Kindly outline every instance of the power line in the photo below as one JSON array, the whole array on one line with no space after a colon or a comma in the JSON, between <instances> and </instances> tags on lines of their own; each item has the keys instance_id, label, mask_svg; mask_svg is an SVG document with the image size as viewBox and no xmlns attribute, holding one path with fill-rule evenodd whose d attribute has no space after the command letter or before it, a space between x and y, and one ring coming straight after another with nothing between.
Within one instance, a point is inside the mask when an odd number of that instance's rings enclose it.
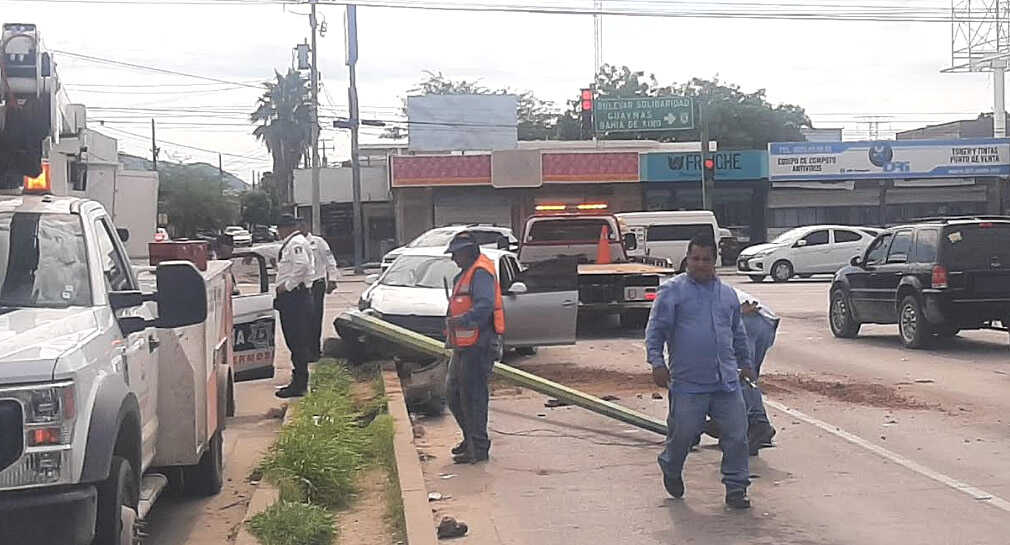
<instances>
[{"instance_id":1,"label":"power line","mask_svg":"<svg viewBox=\"0 0 1010 545\"><path fill-rule=\"evenodd\" d=\"M262 90L262 85L257 85L240 82L226 80L205 76L187 73L150 66L140 65L117 60L70 52L62 50L53 50L53 53L64 55L102 64L114 65L127 67L135 69L167 74L209 81L241 87L247 87Z\"/></svg>"},{"instance_id":2,"label":"power line","mask_svg":"<svg viewBox=\"0 0 1010 545\"><path fill-rule=\"evenodd\" d=\"M254 157L223 152L193 146L160 139L158 141L159 144L166 144L182 148L214 154L220 154L226 156L255 161L268 162L261 157ZM105 127L105 128L137 138L147 141L149 137L114 127Z\"/></svg>"}]
</instances>

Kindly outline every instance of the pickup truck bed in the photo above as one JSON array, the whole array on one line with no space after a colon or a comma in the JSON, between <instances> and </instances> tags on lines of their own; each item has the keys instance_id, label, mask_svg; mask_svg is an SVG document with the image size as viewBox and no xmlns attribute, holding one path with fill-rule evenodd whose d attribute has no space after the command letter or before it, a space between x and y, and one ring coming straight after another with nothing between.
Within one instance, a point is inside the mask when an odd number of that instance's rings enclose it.
<instances>
[{"instance_id":1,"label":"pickup truck bed","mask_svg":"<svg viewBox=\"0 0 1010 545\"><path fill-rule=\"evenodd\" d=\"M659 267L642 263L633 263L595 264L584 264L578 266L578 275L600 275L623 274L676 274L676 270L672 268Z\"/></svg>"}]
</instances>

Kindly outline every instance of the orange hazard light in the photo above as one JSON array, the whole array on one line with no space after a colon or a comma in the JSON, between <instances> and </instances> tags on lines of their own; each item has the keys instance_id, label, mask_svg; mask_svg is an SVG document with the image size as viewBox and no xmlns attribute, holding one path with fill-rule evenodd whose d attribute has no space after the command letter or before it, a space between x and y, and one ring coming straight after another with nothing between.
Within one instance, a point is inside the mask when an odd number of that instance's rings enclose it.
<instances>
[{"instance_id":1,"label":"orange hazard light","mask_svg":"<svg viewBox=\"0 0 1010 545\"><path fill-rule=\"evenodd\" d=\"M44 161L42 164L42 171L38 177L31 178L26 176L24 178L24 193L34 193L38 194L51 192L51 171L50 164Z\"/></svg>"}]
</instances>

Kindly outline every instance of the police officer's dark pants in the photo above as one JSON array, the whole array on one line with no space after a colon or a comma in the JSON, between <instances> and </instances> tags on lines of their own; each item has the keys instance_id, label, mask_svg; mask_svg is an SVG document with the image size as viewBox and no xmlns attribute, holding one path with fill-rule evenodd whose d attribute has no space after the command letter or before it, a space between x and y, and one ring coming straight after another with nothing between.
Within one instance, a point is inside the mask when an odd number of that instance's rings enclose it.
<instances>
[{"instance_id":1,"label":"police officer's dark pants","mask_svg":"<svg viewBox=\"0 0 1010 545\"><path fill-rule=\"evenodd\" d=\"M321 279L314 282L311 289L311 295L312 313L310 317L308 340L308 344L311 357L311 361L318 361L321 354L320 344L325 295L327 284L325 279Z\"/></svg>"},{"instance_id":2,"label":"police officer's dark pants","mask_svg":"<svg viewBox=\"0 0 1010 545\"><path fill-rule=\"evenodd\" d=\"M308 336L309 326L309 319L312 313L312 304L310 290L304 287L300 287L279 295L275 298L275 308L279 311L281 324L286 343L290 351L293 369L292 384L304 388L308 382L308 364L311 360L312 354L310 340Z\"/></svg>"},{"instance_id":3,"label":"police officer's dark pants","mask_svg":"<svg viewBox=\"0 0 1010 545\"><path fill-rule=\"evenodd\" d=\"M493 366L493 348L485 344L456 350L451 361L447 381L447 395L449 408L463 433L463 439L471 455L487 454L491 445L487 430L489 395L489 381Z\"/></svg>"}]
</instances>

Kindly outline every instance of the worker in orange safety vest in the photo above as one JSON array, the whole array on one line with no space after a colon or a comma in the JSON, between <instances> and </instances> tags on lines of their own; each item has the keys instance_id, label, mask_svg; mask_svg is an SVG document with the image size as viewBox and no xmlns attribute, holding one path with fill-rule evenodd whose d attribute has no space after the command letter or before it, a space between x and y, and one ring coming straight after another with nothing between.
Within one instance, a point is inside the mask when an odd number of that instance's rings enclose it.
<instances>
[{"instance_id":1,"label":"worker in orange safety vest","mask_svg":"<svg viewBox=\"0 0 1010 545\"><path fill-rule=\"evenodd\" d=\"M501 289L496 276L494 263L480 252L480 247L472 233L464 231L458 234L450 243L447 251L461 271L455 278L450 298L447 319L447 344L454 349L447 379L448 405L463 434L463 441L452 450L455 463L476 463L488 459L490 446L487 428L489 396L489 380L505 329L505 321Z\"/></svg>"}]
</instances>

